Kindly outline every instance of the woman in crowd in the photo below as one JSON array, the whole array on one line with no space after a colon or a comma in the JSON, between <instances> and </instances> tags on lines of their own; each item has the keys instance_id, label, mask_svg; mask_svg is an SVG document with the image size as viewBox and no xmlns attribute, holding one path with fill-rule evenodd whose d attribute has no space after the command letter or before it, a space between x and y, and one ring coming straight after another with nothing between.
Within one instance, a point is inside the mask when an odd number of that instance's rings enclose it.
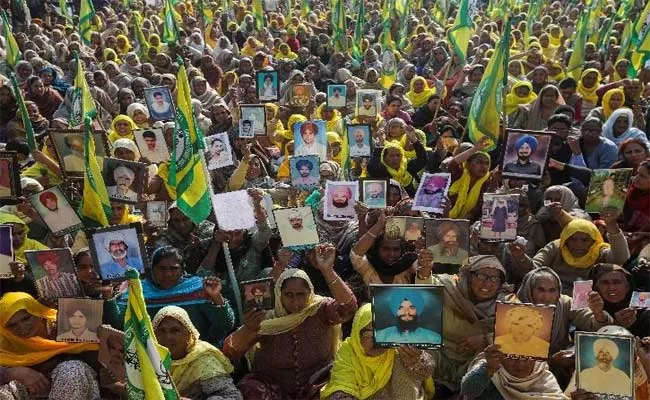
<instances>
[{"instance_id":1,"label":"woman in crowd","mask_svg":"<svg viewBox=\"0 0 650 400\"><path fill-rule=\"evenodd\" d=\"M633 126L634 116L632 110L625 108L621 108L612 112L610 116L603 127L603 136L618 145L629 139L638 138L644 141L647 148L649 144L648 138L643 131Z\"/></svg>"}]
</instances>

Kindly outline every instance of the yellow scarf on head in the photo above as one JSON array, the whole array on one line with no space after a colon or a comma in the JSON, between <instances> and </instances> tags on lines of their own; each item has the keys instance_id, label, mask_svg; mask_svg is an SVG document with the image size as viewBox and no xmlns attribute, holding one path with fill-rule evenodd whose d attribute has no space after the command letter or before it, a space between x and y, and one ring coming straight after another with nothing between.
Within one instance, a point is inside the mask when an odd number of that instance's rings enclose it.
<instances>
[{"instance_id":1,"label":"yellow scarf on head","mask_svg":"<svg viewBox=\"0 0 650 400\"><path fill-rule=\"evenodd\" d=\"M407 139L407 135L405 133L399 141L400 145L404 150L404 154L407 160L413 159L417 157L415 149L410 150L406 150ZM426 134L422 131L418 129L414 129L414 133L415 133L419 140L423 145L427 142L426 138ZM430 150L430 148L425 147L425 150Z\"/></svg>"},{"instance_id":2,"label":"yellow scarf on head","mask_svg":"<svg viewBox=\"0 0 650 400\"><path fill-rule=\"evenodd\" d=\"M329 131L327 132L326 133L327 141L330 145L338 143L340 145L342 145L342 141L338 133ZM341 149L337 156L332 156L331 160L336 162L340 165L342 165L342 161L343 149Z\"/></svg>"},{"instance_id":3,"label":"yellow scarf on head","mask_svg":"<svg viewBox=\"0 0 650 400\"><path fill-rule=\"evenodd\" d=\"M272 103L266 103L265 106L267 110L267 116L271 116L271 119L276 118L279 111L279 105ZM280 119L276 119L275 126L275 132L278 134L283 135L284 131L284 125ZM277 145L281 148L281 143L273 142Z\"/></svg>"},{"instance_id":4,"label":"yellow scarf on head","mask_svg":"<svg viewBox=\"0 0 650 400\"><path fill-rule=\"evenodd\" d=\"M561 69L559 73L555 75L550 75L549 73L549 80L557 82L559 82L566 77L566 74L563 67L562 66L558 61L550 61L549 63L551 67L557 68Z\"/></svg>"},{"instance_id":5,"label":"yellow scarf on head","mask_svg":"<svg viewBox=\"0 0 650 400\"><path fill-rule=\"evenodd\" d=\"M122 39L126 42L125 43L124 47L118 48L118 54L122 56L131 51L132 47L130 42L127 36L125 35L117 35L116 40Z\"/></svg>"},{"instance_id":6,"label":"yellow scarf on head","mask_svg":"<svg viewBox=\"0 0 650 400\"><path fill-rule=\"evenodd\" d=\"M428 100L430 96L437 93L436 88L430 88L425 78L417 76L412 79L410 83L410 87L409 91L404 95L410 101L414 108L418 108L426 105ZM424 85L424 89L419 93L414 93L414 86L417 81L422 81Z\"/></svg>"},{"instance_id":7,"label":"yellow scarf on head","mask_svg":"<svg viewBox=\"0 0 650 400\"><path fill-rule=\"evenodd\" d=\"M341 133L341 123L342 119L339 110L333 108L333 117L329 120L325 120L326 128L326 132L332 132ZM328 106L324 103L317 107L315 113L316 119L323 119L322 114L323 110Z\"/></svg>"},{"instance_id":8,"label":"yellow scarf on head","mask_svg":"<svg viewBox=\"0 0 650 400\"><path fill-rule=\"evenodd\" d=\"M562 30L556 25L549 25L548 30L549 43L555 46L560 46L561 44L561 40ZM560 35L558 36L554 36L552 32L555 28L559 29L560 31Z\"/></svg>"},{"instance_id":9,"label":"yellow scarf on head","mask_svg":"<svg viewBox=\"0 0 650 400\"><path fill-rule=\"evenodd\" d=\"M56 323L57 311L41 304L28 294L23 292L10 292L3 295L0 301L0 361L4 367L31 367L42 363L62 353L75 354L87 351L95 351L99 348L98 344L72 344L65 342L59 342L42 337L20 338L5 328L6 324L17 312L24 310L34 316L44 319L49 323Z\"/></svg>"},{"instance_id":10,"label":"yellow scarf on head","mask_svg":"<svg viewBox=\"0 0 650 400\"><path fill-rule=\"evenodd\" d=\"M103 53L104 61L112 61L116 63L116 64L121 66L122 62L120 58L115 51L111 48L104 48ZM109 55L113 55L113 59L110 59Z\"/></svg>"},{"instance_id":11,"label":"yellow scarf on head","mask_svg":"<svg viewBox=\"0 0 650 400\"><path fill-rule=\"evenodd\" d=\"M304 115L300 114L292 114L289 118L287 124L287 128L284 132L283 137L288 140L293 140L294 136L293 128L296 123L309 121L308 120Z\"/></svg>"},{"instance_id":12,"label":"yellow scarf on head","mask_svg":"<svg viewBox=\"0 0 650 400\"><path fill-rule=\"evenodd\" d=\"M590 221L582 219L574 219L566 225L562 231L559 239L554 242L560 247L562 257L566 263L572 267L582 269L590 267L597 263L601 253L601 250L610 248L609 244L604 242L602 235L596 226ZM566 241L576 233L584 233L589 235L594 242L588 253L580 257L575 257L571 252L566 245Z\"/></svg>"},{"instance_id":13,"label":"yellow scarf on head","mask_svg":"<svg viewBox=\"0 0 650 400\"><path fill-rule=\"evenodd\" d=\"M578 81L577 91L583 98L585 100L592 104L597 104L599 98L596 92L600 86L600 82L602 78L600 72L594 68L590 68L582 72L579 82ZM597 78L596 82L592 88L586 88L583 84L583 78L590 73L597 73Z\"/></svg>"},{"instance_id":14,"label":"yellow scarf on head","mask_svg":"<svg viewBox=\"0 0 650 400\"><path fill-rule=\"evenodd\" d=\"M276 177L278 180L282 178L291 178L290 166L290 162L289 158L291 155L290 147L293 147L294 143L293 139L288 141L284 148L284 158L276 173Z\"/></svg>"},{"instance_id":15,"label":"yellow scarf on head","mask_svg":"<svg viewBox=\"0 0 650 400\"><path fill-rule=\"evenodd\" d=\"M134 121L129 117L125 115L121 114L114 118L111 124L111 130L108 139L111 144L117 140L123 138L127 138L133 140L135 140L133 133L133 131L138 129L138 128ZM129 123L131 131L128 135L123 136L118 133L116 129L116 124L121 121L125 121Z\"/></svg>"},{"instance_id":16,"label":"yellow scarf on head","mask_svg":"<svg viewBox=\"0 0 650 400\"><path fill-rule=\"evenodd\" d=\"M609 82L617 82L623 79L618 73L616 70L617 66L622 62L628 62L629 64L629 60L625 59L620 59L615 62L614 66L614 70L613 79Z\"/></svg>"},{"instance_id":17,"label":"yellow scarf on head","mask_svg":"<svg viewBox=\"0 0 650 400\"><path fill-rule=\"evenodd\" d=\"M19 249L14 249L14 255L16 260L23 263L27 263L27 260L25 256L25 251L30 250L47 250L48 247L33 239L27 237L29 230L28 226L25 222L15 215L6 213L0 213L0 224L22 225L24 227L24 231L22 244Z\"/></svg>"},{"instance_id":18,"label":"yellow scarf on head","mask_svg":"<svg viewBox=\"0 0 650 400\"><path fill-rule=\"evenodd\" d=\"M407 169L408 163L404 150L398 142L391 141L387 141L384 146L381 156L381 162L385 167L392 178L398 182L404 188L405 188L411 185L413 181L413 178ZM385 163L384 158L386 154L389 149L397 149L401 154L401 163L398 171L389 166Z\"/></svg>"},{"instance_id":19,"label":"yellow scarf on head","mask_svg":"<svg viewBox=\"0 0 650 400\"><path fill-rule=\"evenodd\" d=\"M297 54L291 51L290 47L286 43L282 43L279 47L279 49L275 54L276 61L277 60L279 60L292 61L298 58ZM284 49L288 50L286 54L285 55L282 51Z\"/></svg>"},{"instance_id":20,"label":"yellow scarf on head","mask_svg":"<svg viewBox=\"0 0 650 400\"><path fill-rule=\"evenodd\" d=\"M517 111L520 105L524 105L532 103L537 97L534 91L531 83L527 81L519 81L513 85L510 91L506 96L505 101L505 108L507 115L509 115ZM526 87L530 90L526 97L519 97L516 93L516 89L521 87Z\"/></svg>"},{"instance_id":21,"label":"yellow scarf on head","mask_svg":"<svg viewBox=\"0 0 650 400\"><path fill-rule=\"evenodd\" d=\"M449 190L449 195L457 194L457 199L453 207L448 216L453 219L463 219L472 211L478 202L483 184L490 176L489 172L475 182L473 186L470 189L471 177L468 167L467 169L466 161L463 166L463 172L460 178L453 183ZM479 152L475 154L483 154L490 162L490 155L484 152Z\"/></svg>"},{"instance_id":22,"label":"yellow scarf on head","mask_svg":"<svg viewBox=\"0 0 650 400\"><path fill-rule=\"evenodd\" d=\"M610 101L611 97L615 94L619 94L622 96L622 100L621 104L619 108L624 106L625 100L625 95L623 89L618 88L614 89L609 89L603 96L602 104L603 114L606 121L615 109L610 108Z\"/></svg>"}]
</instances>

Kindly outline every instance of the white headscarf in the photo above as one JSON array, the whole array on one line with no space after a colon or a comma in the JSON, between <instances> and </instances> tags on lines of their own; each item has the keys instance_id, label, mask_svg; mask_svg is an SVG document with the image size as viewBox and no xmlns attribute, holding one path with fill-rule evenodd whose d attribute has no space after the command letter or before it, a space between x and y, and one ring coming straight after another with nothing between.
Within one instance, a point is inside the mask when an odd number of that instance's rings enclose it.
<instances>
[{"instance_id":1,"label":"white headscarf","mask_svg":"<svg viewBox=\"0 0 650 400\"><path fill-rule=\"evenodd\" d=\"M646 143L646 147L649 147L648 139L643 131L642 131L637 128L633 127L633 112L628 108L619 108L612 113L603 126L603 136L612 141L618 146L627 139L636 138L640 138ZM629 127L623 134L617 137L614 134L614 126L619 117L626 116L629 122Z\"/></svg>"}]
</instances>

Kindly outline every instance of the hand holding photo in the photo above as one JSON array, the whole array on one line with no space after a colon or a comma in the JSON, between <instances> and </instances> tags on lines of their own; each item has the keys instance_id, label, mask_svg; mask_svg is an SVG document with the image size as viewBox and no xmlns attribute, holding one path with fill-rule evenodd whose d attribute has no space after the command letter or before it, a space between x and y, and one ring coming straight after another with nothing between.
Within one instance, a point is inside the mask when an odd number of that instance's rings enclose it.
<instances>
[{"instance_id":1,"label":"hand holding photo","mask_svg":"<svg viewBox=\"0 0 650 400\"><path fill-rule=\"evenodd\" d=\"M650 292L645 292L633 291L630 302L630 308L641 309L650 309Z\"/></svg>"},{"instance_id":2,"label":"hand holding photo","mask_svg":"<svg viewBox=\"0 0 650 400\"><path fill-rule=\"evenodd\" d=\"M133 132L135 140L142 157L147 159L155 164L170 161L170 153L165 140L163 132L161 128L150 128L148 129L144 129L134 130Z\"/></svg>"},{"instance_id":3,"label":"hand holding photo","mask_svg":"<svg viewBox=\"0 0 650 400\"><path fill-rule=\"evenodd\" d=\"M483 198L483 204L481 221L480 238L485 240L496 241L512 241L516 239L517 233L519 199L519 195L515 194L507 194L501 195L484 193Z\"/></svg>"},{"instance_id":4,"label":"hand holding photo","mask_svg":"<svg viewBox=\"0 0 650 400\"><path fill-rule=\"evenodd\" d=\"M293 125L294 137L294 155L298 156L305 155L318 155L321 160L327 160L327 143L325 122L321 120L314 121L298 122Z\"/></svg>"},{"instance_id":5,"label":"hand holding photo","mask_svg":"<svg viewBox=\"0 0 650 400\"><path fill-rule=\"evenodd\" d=\"M544 360L548 360L555 306L546 306L527 304L497 302L496 308L495 331L495 339L494 343L500 345L500 352L507 356L520 357Z\"/></svg>"},{"instance_id":6,"label":"hand holding photo","mask_svg":"<svg viewBox=\"0 0 650 400\"><path fill-rule=\"evenodd\" d=\"M56 186L42 192L30 196L30 203L50 230L54 236L61 236L78 230L84 227L83 223L59 187Z\"/></svg>"},{"instance_id":7,"label":"hand holding photo","mask_svg":"<svg viewBox=\"0 0 650 400\"><path fill-rule=\"evenodd\" d=\"M345 182L327 181L325 195L324 216L324 220L329 221L348 221L356 219L355 205L358 200L358 182Z\"/></svg>"},{"instance_id":8,"label":"hand holding photo","mask_svg":"<svg viewBox=\"0 0 650 400\"><path fill-rule=\"evenodd\" d=\"M576 332L576 384L577 388L600 395L614 395L624 399L634 399L634 363L633 336L609 335L596 333Z\"/></svg>"},{"instance_id":9,"label":"hand holding photo","mask_svg":"<svg viewBox=\"0 0 650 400\"><path fill-rule=\"evenodd\" d=\"M349 147L349 153L350 157L371 157L371 139L370 126L366 124L352 124L347 126L347 131Z\"/></svg>"},{"instance_id":10,"label":"hand holding photo","mask_svg":"<svg viewBox=\"0 0 650 400\"><path fill-rule=\"evenodd\" d=\"M156 121L174 120L175 112L171 95L169 88L165 86L161 86L159 87L155 87L145 88L144 91L145 102L150 113L151 120Z\"/></svg>"},{"instance_id":11,"label":"hand holding photo","mask_svg":"<svg viewBox=\"0 0 650 400\"><path fill-rule=\"evenodd\" d=\"M373 117L377 116L379 105L379 91L371 89L358 89L357 92L357 116L366 116Z\"/></svg>"},{"instance_id":12,"label":"hand holding photo","mask_svg":"<svg viewBox=\"0 0 650 400\"><path fill-rule=\"evenodd\" d=\"M278 230L284 247L299 249L316 245L320 242L313 213L311 207L306 206L302 207L277 209L273 211Z\"/></svg>"},{"instance_id":13,"label":"hand holding photo","mask_svg":"<svg viewBox=\"0 0 650 400\"><path fill-rule=\"evenodd\" d=\"M451 175L448 173L437 173L435 174L423 173L418 189L415 196L415 201L411 210L418 211L427 211L435 213L442 213L442 203L448 192L451 180Z\"/></svg>"},{"instance_id":14,"label":"hand holding photo","mask_svg":"<svg viewBox=\"0 0 650 400\"><path fill-rule=\"evenodd\" d=\"M263 70L257 72L256 78L257 82L257 91L258 99L263 102L271 102L279 100L279 86L278 71L272 70Z\"/></svg>"},{"instance_id":15,"label":"hand holding photo","mask_svg":"<svg viewBox=\"0 0 650 400\"><path fill-rule=\"evenodd\" d=\"M604 210L611 209L621 211L623 208L632 176L632 169L627 168L623 169L597 169L592 171L592 175L587 196L585 211L589 213L599 213Z\"/></svg>"},{"instance_id":16,"label":"hand holding photo","mask_svg":"<svg viewBox=\"0 0 650 400\"><path fill-rule=\"evenodd\" d=\"M99 347L98 358L98 362L111 373L112 377L118 381L123 382L125 378L126 374L124 355L124 333L111 327L110 325L101 325L98 329Z\"/></svg>"},{"instance_id":17,"label":"hand holding photo","mask_svg":"<svg viewBox=\"0 0 650 400\"><path fill-rule=\"evenodd\" d=\"M140 223L134 223L127 225L120 225L88 231L87 234L94 265L99 266L100 275L103 280L123 280L127 269L130 268L136 269L139 273L143 273L147 267L148 260L146 256L142 232L142 227Z\"/></svg>"},{"instance_id":18,"label":"hand holding photo","mask_svg":"<svg viewBox=\"0 0 650 400\"><path fill-rule=\"evenodd\" d=\"M103 300L79 298L58 298L57 331L56 341L78 343L101 343L97 334L98 329L102 322L103 312Z\"/></svg>"},{"instance_id":19,"label":"hand holding photo","mask_svg":"<svg viewBox=\"0 0 650 400\"><path fill-rule=\"evenodd\" d=\"M387 198L387 181L383 180L361 180L362 188L362 200L367 207L371 209L377 209L386 208Z\"/></svg>"},{"instance_id":20,"label":"hand holding photo","mask_svg":"<svg viewBox=\"0 0 650 400\"><path fill-rule=\"evenodd\" d=\"M241 291L243 295L244 312L247 312L251 310L274 310L274 293L273 278L264 278L262 279L241 282L242 289Z\"/></svg>"},{"instance_id":21,"label":"hand holding photo","mask_svg":"<svg viewBox=\"0 0 650 400\"><path fill-rule=\"evenodd\" d=\"M231 146L227 132L222 132L205 138L205 158L208 170L213 170L229 166L234 164Z\"/></svg>"},{"instance_id":22,"label":"hand holding photo","mask_svg":"<svg viewBox=\"0 0 650 400\"><path fill-rule=\"evenodd\" d=\"M587 280L583 281L574 281L571 309L573 310L584 309L589 308L589 295L592 290L593 280Z\"/></svg>"},{"instance_id":23,"label":"hand holding photo","mask_svg":"<svg viewBox=\"0 0 650 400\"><path fill-rule=\"evenodd\" d=\"M469 220L443 219L427 219L425 222L425 231L426 245L427 249L431 251L433 255L434 262L438 264L453 264L462 265L469 256Z\"/></svg>"},{"instance_id":24,"label":"hand holding photo","mask_svg":"<svg viewBox=\"0 0 650 400\"><path fill-rule=\"evenodd\" d=\"M82 295L82 289L77 276L71 252L69 248L62 249L54 249L31 251L26 251L25 254L29 267L32 273L36 288L39 298L47 302L55 300L62 297L77 297Z\"/></svg>"},{"instance_id":25,"label":"hand holding photo","mask_svg":"<svg viewBox=\"0 0 650 400\"><path fill-rule=\"evenodd\" d=\"M219 229L227 231L238 230L246 230L254 227L256 222L252 200L246 189L237 191L221 193L212 195L213 208ZM237 205L237 210L233 213L232 205Z\"/></svg>"},{"instance_id":26,"label":"hand holding photo","mask_svg":"<svg viewBox=\"0 0 650 400\"><path fill-rule=\"evenodd\" d=\"M551 140L551 135L540 133L521 132L514 130L507 130L507 136L504 150L502 175L507 178L524 178L536 180L541 179L545 166Z\"/></svg>"},{"instance_id":27,"label":"hand holding photo","mask_svg":"<svg viewBox=\"0 0 650 400\"><path fill-rule=\"evenodd\" d=\"M15 278L11 268L11 263L14 262L14 256L12 234L12 225L0 225L0 279Z\"/></svg>"},{"instance_id":28,"label":"hand holding photo","mask_svg":"<svg viewBox=\"0 0 650 400\"><path fill-rule=\"evenodd\" d=\"M327 86L327 107L332 109L337 108L345 108L347 104L347 85L342 85L331 84Z\"/></svg>"},{"instance_id":29,"label":"hand holding photo","mask_svg":"<svg viewBox=\"0 0 650 400\"><path fill-rule=\"evenodd\" d=\"M156 227L165 229L167 227L168 215L168 205L166 201L148 201L146 204L146 212L145 214L146 220Z\"/></svg>"},{"instance_id":30,"label":"hand holding photo","mask_svg":"<svg viewBox=\"0 0 650 400\"><path fill-rule=\"evenodd\" d=\"M19 166L16 152L8 151L0 151L0 200L10 199L14 200L21 196L20 175L20 168Z\"/></svg>"},{"instance_id":31,"label":"hand holding photo","mask_svg":"<svg viewBox=\"0 0 650 400\"><path fill-rule=\"evenodd\" d=\"M144 181L146 165L142 163L132 162L114 158L104 158L104 169L102 173L109 197L113 201L134 204L138 202L139 195L144 192Z\"/></svg>"},{"instance_id":32,"label":"hand holding photo","mask_svg":"<svg viewBox=\"0 0 650 400\"><path fill-rule=\"evenodd\" d=\"M266 109L264 105L240 105L239 138L252 138L256 136L261 136L266 135Z\"/></svg>"},{"instance_id":33,"label":"hand holding photo","mask_svg":"<svg viewBox=\"0 0 650 400\"><path fill-rule=\"evenodd\" d=\"M289 156L291 179L291 184L293 187L303 191L310 191L318 187L320 183L320 178L319 157L316 155L308 155L304 156Z\"/></svg>"}]
</instances>

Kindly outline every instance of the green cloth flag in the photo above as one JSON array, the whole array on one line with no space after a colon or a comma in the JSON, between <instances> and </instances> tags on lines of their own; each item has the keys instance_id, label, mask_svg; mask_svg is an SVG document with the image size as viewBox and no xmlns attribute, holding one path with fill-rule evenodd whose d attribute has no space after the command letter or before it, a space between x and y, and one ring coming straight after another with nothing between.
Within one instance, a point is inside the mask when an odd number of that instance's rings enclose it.
<instances>
[{"instance_id":1,"label":"green cloth flag","mask_svg":"<svg viewBox=\"0 0 650 400\"><path fill-rule=\"evenodd\" d=\"M306 18L311 12L310 0L301 0L301 13L300 13L302 18Z\"/></svg>"},{"instance_id":2,"label":"green cloth flag","mask_svg":"<svg viewBox=\"0 0 650 400\"><path fill-rule=\"evenodd\" d=\"M175 11L171 0L165 0L164 19L163 30L163 34L161 39L163 43L176 43L179 38L179 30L176 19L175 15Z\"/></svg>"},{"instance_id":3,"label":"green cloth flag","mask_svg":"<svg viewBox=\"0 0 650 400\"><path fill-rule=\"evenodd\" d=\"M14 36L6 14L4 10L2 10L1 16L3 28L3 37L5 38L6 56L6 62L13 71L16 65L20 59L21 53Z\"/></svg>"},{"instance_id":4,"label":"green cloth flag","mask_svg":"<svg viewBox=\"0 0 650 400\"><path fill-rule=\"evenodd\" d=\"M97 111L94 100L90 92L89 87L84 75L83 65L77 53L74 54L75 60L76 72L72 97L71 114L69 120L69 126L73 127L81 125L87 116L92 119L97 115Z\"/></svg>"},{"instance_id":5,"label":"green cloth flag","mask_svg":"<svg viewBox=\"0 0 650 400\"><path fill-rule=\"evenodd\" d=\"M466 63L467 50L472 31L472 22L469 13L468 0L460 0L460 2L454 24L449 31L449 39L455 53L460 59L461 66Z\"/></svg>"},{"instance_id":6,"label":"green cloth flag","mask_svg":"<svg viewBox=\"0 0 650 400\"><path fill-rule=\"evenodd\" d=\"M12 86L18 107L18 112L20 113L21 117L26 133L27 143L31 151L37 150L33 127L27 111L23 96L15 76L12 72L10 78Z\"/></svg>"},{"instance_id":7,"label":"green cloth flag","mask_svg":"<svg viewBox=\"0 0 650 400\"><path fill-rule=\"evenodd\" d=\"M575 39L572 46L573 50L567 65L567 75L574 78L577 81L579 81L585 62L585 53L584 51L587 39L588 30L589 12L588 10L583 10L582 14L579 19Z\"/></svg>"},{"instance_id":8,"label":"green cloth flag","mask_svg":"<svg viewBox=\"0 0 650 400\"><path fill-rule=\"evenodd\" d=\"M58 0L58 4L61 11L61 15L70 23L72 23L72 18L69 14L67 6L66 0Z\"/></svg>"},{"instance_id":9,"label":"green cloth flag","mask_svg":"<svg viewBox=\"0 0 650 400\"><path fill-rule=\"evenodd\" d=\"M334 16L333 27L333 37L334 47L336 51L346 52L348 47L346 46L347 40L345 12L345 4L343 0L334 0L334 6L332 15Z\"/></svg>"},{"instance_id":10,"label":"green cloth flag","mask_svg":"<svg viewBox=\"0 0 650 400\"><path fill-rule=\"evenodd\" d=\"M252 14L254 18L254 22L255 28L259 33L264 27L264 23L265 19L263 6L262 4L262 0L253 0L252 9Z\"/></svg>"},{"instance_id":11,"label":"green cloth flag","mask_svg":"<svg viewBox=\"0 0 650 400\"><path fill-rule=\"evenodd\" d=\"M111 213L111 207L106 186L97 160L94 140L91 127L92 119L88 116L84 118L84 128L83 132L84 140L84 157L85 165L83 195L78 210L79 215L87 228L92 228L105 227L109 225Z\"/></svg>"},{"instance_id":12,"label":"green cloth flag","mask_svg":"<svg viewBox=\"0 0 650 400\"><path fill-rule=\"evenodd\" d=\"M95 11L94 6L92 0L81 0L80 4L79 19L79 32L82 42L87 45L90 45L91 41L91 24L92 20L95 15Z\"/></svg>"},{"instance_id":13,"label":"green cloth flag","mask_svg":"<svg viewBox=\"0 0 650 400\"><path fill-rule=\"evenodd\" d=\"M353 35L352 50L352 56L355 60L359 62L363 61L364 55L361 49L361 43L364 37L365 21L365 10L364 1L362 0L359 3L359 9L356 20L355 27Z\"/></svg>"}]
</instances>

